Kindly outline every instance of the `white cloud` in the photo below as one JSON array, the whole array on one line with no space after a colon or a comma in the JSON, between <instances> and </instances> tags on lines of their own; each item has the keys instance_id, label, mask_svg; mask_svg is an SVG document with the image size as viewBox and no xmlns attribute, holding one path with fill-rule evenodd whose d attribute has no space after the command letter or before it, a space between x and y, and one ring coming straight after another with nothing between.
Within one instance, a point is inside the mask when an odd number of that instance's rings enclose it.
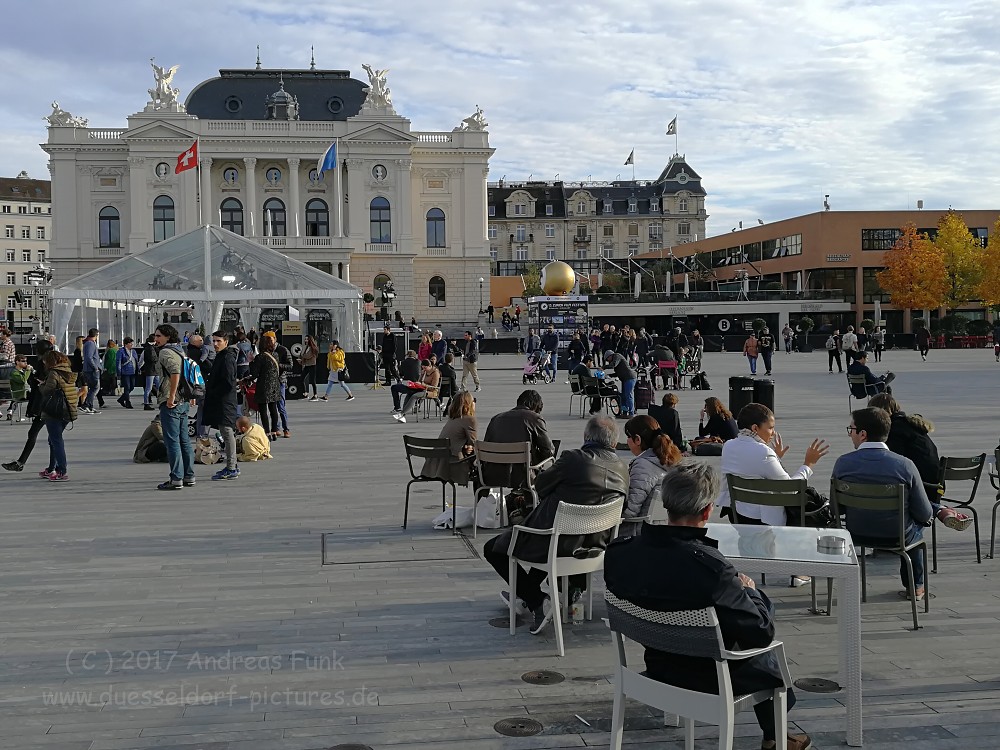
<instances>
[{"instance_id":1,"label":"white cloud","mask_svg":"<svg viewBox=\"0 0 1000 750\"><path fill-rule=\"evenodd\" d=\"M46 138L42 117L52 99L96 126L117 127L146 101L150 55L162 64L182 64L176 82L185 94L220 68L252 67L258 42L265 67L307 67L310 45L315 45L318 66L360 72L362 61L387 68L396 106L419 130L451 129L478 104L485 109L495 149L491 175L609 179L632 172L621 164L634 146L638 177L653 178L674 150L674 138L663 135L667 121L679 115L678 145L709 190L710 233L726 232L739 221L773 220L820 208L827 192L835 209L901 208L921 197L927 206L990 207L1000 187L997 165L1000 55L994 45L1000 29L1000 7L980 0L958 6L939 0L793 0L770 6L734 0L546 3L515 0L502 4L454 0L374 1L353 5L317 0L245 0L237 6L178 0L166 7L148 0L125 4L96 0L89 3L26 4L8 10L0 85L4 127L0 139L0 174L46 175L45 155L35 146Z\"/></svg>"}]
</instances>

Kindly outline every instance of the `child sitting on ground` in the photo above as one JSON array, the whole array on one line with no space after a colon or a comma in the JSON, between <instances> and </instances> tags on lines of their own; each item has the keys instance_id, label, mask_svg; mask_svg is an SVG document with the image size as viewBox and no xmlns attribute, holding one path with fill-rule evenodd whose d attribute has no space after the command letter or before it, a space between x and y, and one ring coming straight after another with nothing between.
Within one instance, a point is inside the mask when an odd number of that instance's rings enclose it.
<instances>
[{"instance_id":1,"label":"child sitting on ground","mask_svg":"<svg viewBox=\"0 0 1000 750\"><path fill-rule=\"evenodd\" d=\"M237 419L236 426L238 460L243 461L258 461L272 458L270 451L270 441L260 424L252 423L248 417L242 416Z\"/></svg>"}]
</instances>

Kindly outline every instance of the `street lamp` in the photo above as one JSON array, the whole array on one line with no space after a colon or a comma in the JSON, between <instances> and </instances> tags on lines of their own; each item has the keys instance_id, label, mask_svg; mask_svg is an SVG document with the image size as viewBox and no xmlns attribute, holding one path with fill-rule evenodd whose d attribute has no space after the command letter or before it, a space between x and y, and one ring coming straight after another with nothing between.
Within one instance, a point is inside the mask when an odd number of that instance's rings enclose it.
<instances>
[{"instance_id":1,"label":"street lamp","mask_svg":"<svg viewBox=\"0 0 1000 750\"><path fill-rule=\"evenodd\" d=\"M52 278L52 270L42 262L25 274L27 282L36 290L36 298L38 306L40 334L47 331L46 324L47 298L43 299L38 295L38 288L41 286L47 287L51 284Z\"/></svg>"},{"instance_id":2,"label":"street lamp","mask_svg":"<svg viewBox=\"0 0 1000 750\"><path fill-rule=\"evenodd\" d=\"M482 315L485 311L484 306L483 287L485 279L481 277L477 280L479 281L480 299L480 303L479 314Z\"/></svg>"}]
</instances>

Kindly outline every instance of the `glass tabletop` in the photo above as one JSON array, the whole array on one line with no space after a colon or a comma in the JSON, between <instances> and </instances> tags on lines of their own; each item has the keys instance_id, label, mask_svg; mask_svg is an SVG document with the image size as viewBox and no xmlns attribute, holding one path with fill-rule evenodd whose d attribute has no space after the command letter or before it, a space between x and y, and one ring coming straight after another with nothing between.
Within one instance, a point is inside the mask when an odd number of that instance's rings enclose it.
<instances>
[{"instance_id":1,"label":"glass tabletop","mask_svg":"<svg viewBox=\"0 0 1000 750\"><path fill-rule=\"evenodd\" d=\"M707 525L708 536L718 541L720 551L729 559L785 560L850 565L858 564L850 532L840 529L821 529L794 527L747 525L723 523L711 523ZM840 552L821 551L819 547L820 537L832 537L845 540L844 550Z\"/></svg>"}]
</instances>

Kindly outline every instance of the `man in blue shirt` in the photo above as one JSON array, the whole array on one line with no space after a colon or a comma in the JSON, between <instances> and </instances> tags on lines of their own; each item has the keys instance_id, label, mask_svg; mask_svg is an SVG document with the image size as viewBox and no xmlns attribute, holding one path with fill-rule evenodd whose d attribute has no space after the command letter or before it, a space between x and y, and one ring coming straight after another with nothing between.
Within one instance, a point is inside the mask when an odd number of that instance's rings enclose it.
<instances>
[{"instance_id":1,"label":"man in blue shirt","mask_svg":"<svg viewBox=\"0 0 1000 750\"><path fill-rule=\"evenodd\" d=\"M839 457L832 471L832 477L837 480L866 484L902 484L906 486L905 543L910 544L922 539L922 529L932 521L933 512L917 468L911 460L890 451L886 444L891 424L889 413L873 406L853 411L848 433L856 450ZM898 540L899 517L894 511L875 511L851 508L846 510L846 525L856 543L860 544L893 546ZM916 599L922 600L924 593L924 557L921 549L909 553L913 568ZM904 587L908 588L909 582L905 561L901 561L900 572ZM912 594L904 588L899 595L908 597Z\"/></svg>"}]
</instances>

